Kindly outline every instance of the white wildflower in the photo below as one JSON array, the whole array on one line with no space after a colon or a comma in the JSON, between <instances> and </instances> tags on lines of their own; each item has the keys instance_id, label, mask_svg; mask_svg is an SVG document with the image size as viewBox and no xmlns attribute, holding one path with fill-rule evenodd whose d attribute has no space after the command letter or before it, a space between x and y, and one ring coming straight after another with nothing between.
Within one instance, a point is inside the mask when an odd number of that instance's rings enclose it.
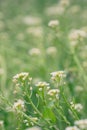
<instances>
[{"instance_id":1,"label":"white wildflower","mask_svg":"<svg viewBox=\"0 0 87 130\"><path fill-rule=\"evenodd\" d=\"M70 2L70 0L60 0L59 4L64 7L65 7L69 6Z\"/></svg>"},{"instance_id":2,"label":"white wildflower","mask_svg":"<svg viewBox=\"0 0 87 130\"><path fill-rule=\"evenodd\" d=\"M37 25L41 23L41 19L39 17L29 16L25 16L23 19L23 23L27 25Z\"/></svg>"},{"instance_id":3,"label":"white wildflower","mask_svg":"<svg viewBox=\"0 0 87 130\"><path fill-rule=\"evenodd\" d=\"M47 48L46 53L49 55L53 55L57 53L57 48L53 46L49 46L51 47Z\"/></svg>"},{"instance_id":4,"label":"white wildflower","mask_svg":"<svg viewBox=\"0 0 87 130\"><path fill-rule=\"evenodd\" d=\"M29 54L32 56L37 56L41 54L41 52L39 48L31 48L33 49L29 50Z\"/></svg>"},{"instance_id":5,"label":"white wildflower","mask_svg":"<svg viewBox=\"0 0 87 130\"><path fill-rule=\"evenodd\" d=\"M50 73L51 77L52 80L55 81L59 81L59 82L66 76L64 71L58 71Z\"/></svg>"},{"instance_id":6,"label":"white wildflower","mask_svg":"<svg viewBox=\"0 0 87 130\"><path fill-rule=\"evenodd\" d=\"M44 88L42 87L46 86L49 86L49 83L45 82L38 82L36 85L36 86Z\"/></svg>"},{"instance_id":7,"label":"white wildflower","mask_svg":"<svg viewBox=\"0 0 87 130\"><path fill-rule=\"evenodd\" d=\"M4 69L2 68L0 68L0 75L3 75L4 71Z\"/></svg>"},{"instance_id":8,"label":"white wildflower","mask_svg":"<svg viewBox=\"0 0 87 130\"><path fill-rule=\"evenodd\" d=\"M2 127L4 123L3 120L0 120L0 127Z\"/></svg>"},{"instance_id":9,"label":"white wildflower","mask_svg":"<svg viewBox=\"0 0 87 130\"><path fill-rule=\"evenodd\" d=\"M19 80L17 79L22 79L24 81L29 75L30 74L26 72L22 72L18 74L16 74L13 78L13 82L15 82L15 83Z\"/></svg>"},{"instance_id":10,"label":"white wildflower","mask_svg":"<svg viewBox=\"0 0 87 130\"><path fill-rule=\"evenodd\" d=\"M30 27L26 29L27 34L30 34L35 37L41 38L43 34L43 28L40 26L33 26L35 27Z\"/></svg>"},{"instance_id":11,"label":"white wildflower","mask_svg":"<svg viewBox=\"0 0 87 130\"><path fill-rule=\"evenodd\" d=\"M58 99L59 97L59 91L60 93L59 89L53 89L49 90L47 94L51 97L49 99L55 98Z\"/></svg>"},{"instance_id":12,"label":"white wildflower","mask_svg":"<svg viewBox=\"0 0 87 130\"><path fill-rule=\"evenodd\" d=\"M83 120L79 120L75 121L75 125L77 125L80 129L85 130L83 129L87 129L87 119L81 119Z\"/></svg>"},{"instance_id":13,"label":"white wildflower","mask_svg":"<svg viewBox=\"0 0 87 130\"><path fill-rule=\"evenodd\" d=\"M42 90L45 86L48 90L49 88L49 83L45 82L39 82L35 85L39 88L39 91L43 91Z\"/></svg>"},{"instance_id":14,"label":"white wildflower","mask_svg":"<svg viewBox=\"0 0 87 130\"><path fill-rule=\"evenodd\" d=\"M57 20L51 20L48 24L48 26L54 28L58 26L59 25L59 21Z\"/></svg>"},{"instance_id":15,"label":"white wildflower","mask_svg":"<svg viewBox=\"0 0 87 130\"><path fill-rule=\"evenodd\" d=\"M52 89L48 91L48 95L52 96L56 94L59 94L60 90L59 92L59 89Z\"/></svg>"},{"instance_id":16,"label":"white wildflower","mask_svg":"<svg viewBox=\"0 0 87 130\"><path fill-rule=\"evenodd\" d=\"M74 126L69 126L71 127L68 127L64 130L80 130L78 127Z\"/></svg>"},{"instance_id":17,"label":"white wildflower","mask_svg":"<svg viewBox=\"0 0 87 130\"><path fill-rule=\"evenodd\" d=\"M79 113L83 108L83 106L79 103L77 104L75 104L75 111L76 109Z\"/></svg>"},{"instance_id":18,"label":"white wildflower","mask_svg":"<svg viewBox=\"0 0 87 130\"><path fill-rule=\"evenodd\" d=\"M87 37L87 33L85 31L76 29L74 31L73 29L69 35L69 39L72 41L78 41L76 40L82 39Z\"/></svg>"},{"instance_id":19,"label":"white wildflower","mask_svg":"<svg viewBox=\"0 0 87 130\"><path fill-rule=\"evenodd\" d=\"M70 102L72 108L79 112L83 109L83 106L79 103L75 104L72 102Z\"/></svg>"},{"instance_id":20,"label":"white wildflower","mask_svg":"<svg viewBox=\"0 0 87 130\"><path fill-rule=\"evenodd\" d=\"M71 8L69 10L70 13L75 14L79 12L81 10L79 5L75 5L71 6Z\"/></svg>"},{"instance_id":21,"label":"white wildflower","mask_svg":"<svg viewBox=\"0 0 87 130\"><path fill-rule=\"evenodd\" d=\"M25 129L27 130L41 130L41 128L36 126L29 128Z\"/></svg>"},{"instance_id":22,"label":"white wildflower","mask_svg":"<svg viewBox=\"0 0 87 130\"><path fill-rule=\"evenodd\" d=\"M63 14L65 10L63 6L57 5L53 5L53 6L46 8L45 13L48 15L54 15L52 16L57 15L62 15Z\"/></svg>"},{"instance_id":23,"label":"white wildflower","mask_svg":"<svg viewBox=\"0 0 87 130\"><path fill-rule=\"evenodd\" d=\"M24 109L24 101L20 99L18 101L14 103L13 108L13 110L20 109Z\"/></svg>"}]
</instances>

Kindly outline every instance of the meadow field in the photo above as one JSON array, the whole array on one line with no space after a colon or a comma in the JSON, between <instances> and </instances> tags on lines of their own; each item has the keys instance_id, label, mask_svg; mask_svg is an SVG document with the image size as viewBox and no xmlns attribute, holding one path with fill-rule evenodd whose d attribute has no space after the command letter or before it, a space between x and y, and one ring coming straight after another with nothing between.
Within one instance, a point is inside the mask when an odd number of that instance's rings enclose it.
<instances>
[{"instance_id":1,"label":"meadow field","mask_svg":"<svg viewBox=\"0 0 87 130\"><path fill-rule=\"evenodd\" d=\"M87 0L0 0L0 130L87 130Z\"/></svg>"}]
</instances>

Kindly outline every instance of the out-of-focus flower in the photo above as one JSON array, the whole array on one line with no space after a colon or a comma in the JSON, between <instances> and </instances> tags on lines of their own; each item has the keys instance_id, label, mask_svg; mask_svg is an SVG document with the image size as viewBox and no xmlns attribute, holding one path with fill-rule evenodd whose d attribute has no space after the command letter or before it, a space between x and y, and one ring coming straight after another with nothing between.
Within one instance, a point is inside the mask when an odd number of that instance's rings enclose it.
<instances>
[{"instance_id":1,"label":"out-of-focus flower","mask_svg":"<svg viewBox=\"0 0 87 130\"><path fill-rule=\"evenodd\" d=\"M71 127L68 127L64 130L80 130L78 127L74 126L69 126Z\"/></svg>"},{"instance_id":2,"label":"out-of-focus flower","mask_svg":"<svg viewBox=\"0 0 87 130\"><path fill-rule=\"evenodd\" d=\"M23 23L27 25L37 25L41 24L41 20L42 22L41 18L32 16L25 16L23 19Z\"/></svg>"},{"instance_id":3,"label":"out-of-focus flower","mask_svg":"<svg viewBox=\"0 0 87 130\"><path fill-rule=\"evenodd\" d=\"M72 102L70 103L72 108L79 112L83 109L83 106L79 103L75 104Z\"/></svg>"},{"instance_id":4,"label":"out-of-focus flower","mask_svg":"<svg viewBox=\"0 0 87 130\"><path fill-rule=\"evenodd\" d=\"M59 21L57 20L51 20L48 24L49 27L54 28L58 27L59 25Z\"/></svg>"},{"instance_id":5,"label":"out-of-focus flower","mask_svg":"<svg viewBox=\"0 0 87 130\"><path fill-rule=\"evenodd\" d=\"M2 127L4 123L3 120L0 120L0 129Z\"/></svg>"},{"instance_id":6,"label":"out-of-focus flower","mask_svg":"<svg viewBox=\"0 0 87 130\"><path fill-rule=\"evenodd\" d=\"M35 85L39 88L39 91L43 91L42 90L45 86L48 90L49 88L49 83L45 82L39 82Z\"/></svg>"},{"instance_id":7,"label":"out-of-focus flower","mask_svg":"<svg viewBox=\"0 0 87 130\"><path fill-rule=\"evenodd\" d=\"M54 98L57 99L59 98L59 91L60 93L59 89L53 89L49 90L47 94L51 97L49 97L50 100Z\"/></svg>"},{"instance_id":8,"label":"out-of-focus flower","mask_svg":"<svg viewBox=\"0 0 87 130\"><path fill-rule=\"evenodd\" d=\"M57 15L62 15L63 14L65 10L63 6L57 5L53 5L53 6L46 8L45 13L48 15L54 15L52 16Z\"/></svg>"},{"instance_id":9,"label":"out-of-focus flower","mask_svg":"<svg viewBox=\"0 0 87 130\"><path fill-rule=\"evenodd\" d=\"M46 53L49 55L53 55L57 53L57 48L53 46L51 46L47 48Z\"/></svg>"},{"instance_id":10,"label":"out-of-focus flower","mask_svg":"<svg viewBox=\"0 0 87 130\"><path fill-rule=\"evenodd\" d=\"M41 130L41 128L36 126L34 127L28 128L25 130Z\"/></svg>"},{"instance_id":11,"label":"out-of-focus flower","mask_svg":"<svg viewBox=\"0 0 87 130\"><path fill-rule=\"evenodd\" d=\"M13 110L17 110L17 109L21 110L22 109L23 111L24 107L24 101L20 99L18 101L14 103L13 108Z\"/></svg>"},{"instance_id":12,"label":"out-of-focus flower","mask_svg":"<svg viewBox=\"0 0 87 130\"><path fill-rule=\"evenodd\" d=\"M43 28L40 26L36 26L34 27L30 27L26 29L27 34L31 34L32 36L41 38L43 34Z\"/></svg>"},{"instance_id":13,"label":"out-of-focus flower","mask_svg":"<svg viewBox=\"0 0 87 130\"><path fill-rule=\"evenodd\" d=\"M82 130L86 129L85 130L87 129L87 119L82 119L80 120L75 121L75 125L76 125Z\"/></svg>"},{"instance_id":14,"label":"out-of-focus flower","mask_svg":"<svg viewBox=\"0 0 87 130\"><path fill-rule=\"evenodd\" d=\"M0 75L3 75L4 71L4 69L2 68L0 68Z\"/></svg>"},{"instance_id":15,"label":"out-of-focus flower","mask_svg":"<svg viewBox=\"0 0 87 130\"><path fill-rule=\"evenodd\" d=\"M29 73L25 72L20 72L22 73L16 74L13 78L13 82L18 83L16 82L20 79L24 81L24 79L25 81L27 77L28 79Z\"/></svg>"},{"instance_id":16,"label":"out-of-focus flower","mask_svg":"<svg viewBox=\"0 0 87 130\"><path fill-rule=\"evenodd\" d=\"M59 5L64 6L62 7L66 7L70 5L70 0L60 0Z\"/></svg>"},{"instance_id":17,"label":"out-of-focus flower","mask_svg":"<svg viewBox=\"0 0 87 130\"><path fill-rule=\"evenodd\" d=\"M76 30L72 30L69 35L69 39L72 41L75 41L80 40L87 37L87 33L85 31L81 30L80 30L74 29Z\"/></svg>"},{"instance_id":18,"label":"out-of-focus flower","mask_svg":"<svg viewBox=\"0 0 87 130\"><path fill-rule=\"evenodd\" d=\"M66 76L64 71L58 71L50 73L51 77L51 78L53 81L57 81L59 83L62 81L65 76Z\"/></svg>"},{"instance_id":19,"label":"out-of-focus flower","mask_svg":"<svg viewBox=\"0 0 87 130\"><path fill-rule=\"evenodd\" d=\"M83 106L79 103L77 104L75 104L75 111L76 109L79 113L83 108Z\"/></svg>"},{"instance_id":20,"label":"out-of-focus flower","mask_svg":"<svg viewBox=\"0 0 87 130\"><path fill-rule=\"evenodd\" d=\"M37 56L41 54L41 52L39 48L33 48L29 50L29 54L32 56Z\"/></svg>"},{"instance_id":21,"label":"out-of-focus flower","mask_svg":"<svg viewBox=\"0 0 87 130\"><path fill-rule=\"evenodd\" d=\"M75 6L71 6L69 10L69 13L75 14L79 12L81 10L79 5L73 5Z\"/></svg>"}]
</instances>

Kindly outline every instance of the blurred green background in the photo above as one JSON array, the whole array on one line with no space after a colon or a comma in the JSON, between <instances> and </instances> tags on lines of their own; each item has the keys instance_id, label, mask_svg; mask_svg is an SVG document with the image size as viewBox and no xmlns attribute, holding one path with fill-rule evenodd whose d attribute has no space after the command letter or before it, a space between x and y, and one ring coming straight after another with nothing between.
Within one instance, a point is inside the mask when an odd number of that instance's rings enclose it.
<instances>
[{"instance_id":1,"label":"blurred green background","mask_svg":"<svg viewBox=\"0 0 87 130\"><path fill-rule=\"evenodd\" d=\"M73 95L77 97L77 101L79 101L79 94L75 95L74 91L74 86L81 85L82 87L83 83L82 75L80 75L80 71L79 71L77 66L70 53L68 45L69 44L68 37L70 30L74 28L74 29L83 28L87 31L87 0L70 0L70 5L66 8L64 12L58 11L57 9L58 3L61 1L55 0L0 0L0 90L8 99L13 100L13 95L14 87L12 81L12 77L16 74L22 72L29 72L31 76L35 79L35 84L38 80L42 79L41 80L49 81L49 73L53 71L60 70L65 70L70 71L71 77L66 77L68 78L68 82L71 95ZM7 107L1 103L0 118L0 120L4 120L5 124L5 130L11 130L11 129L15 130L15 124L16 126L15 118L13 114L9 114L7 111L3 110L3 107ZM81 65L85 68L85 72L87 72L87 63L85 67L83 66L83 62L87 62L86 58L87 54L87 49L84 51L85 46L87 48L86 44L85 40L85 44L79 48L76 52L80 60ZM50 20L54 20L56 19L60 21L60 23L58 35L59 35L57 39L56 35L56 32L49 28L48 24ZM30 50L33 48L39 48L40 52L40 55L36 54L32 55ZM53 51L51 55L49 51L46 50L50 47L55 47L57 51ZM86 101L86 93L82 94L83 98L82 102L83 102L84 98ZM84 111L83 117L85 117L85 113L87 112L86 108ZM82 57L81 52L85 52L84 57ZM52 13L51 11L53 7L54 11ZM86 103L84 103L86 107Z\"/></svg>"}]
</instances>

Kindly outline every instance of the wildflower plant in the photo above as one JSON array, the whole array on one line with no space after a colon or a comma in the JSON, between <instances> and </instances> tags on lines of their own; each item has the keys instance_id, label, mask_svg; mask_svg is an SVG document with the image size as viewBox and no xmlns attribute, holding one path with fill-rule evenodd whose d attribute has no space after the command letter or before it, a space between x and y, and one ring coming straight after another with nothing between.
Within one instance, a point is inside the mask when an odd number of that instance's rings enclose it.
<instances>
[{"instance_id":1,"label":"wildflower plant","mask_svg":"<svg viewBox=\"0 0 87 130\"><path fill-rule=\"evenodd\" d=\"M69 115L69 110L71 111L73 115L73 119L77 120L78 118L79 120L78 114L75 110L78 106L72 107L72 106L69 102L64 93L65 84L63 83L65 82L64 80L66 76L65 72L63 71L55 71L57 72L53 72L49 75L51 75L51 81L53 82L54 86L52 89L51 84L52 83L49 83L41 81L34 85L31 81L32 78L31 78L29 73L23 72L13 77L13 82L16 84L14 85L19 84L20 89L22 89L22 99L18 99L15 103L14 101L13 109L15 113L16 112L22 117L17 119L22 119L21 121L25 120L24 121L26 125L24 126L29 127L34 126L36 125L44 130L47 129L53 130L54 129L56 130L61 129L59 126L60 119L63 120L63 121L65 125L69 125L72 123L67 118L65 113L68 112ZM68 111L65 111L65 106L66 106ZM18 126L18 130L19 129L22 127ZM56 87L55 85L56 83ZM71 128L73 128L72 126ZM20 93L19 94L20 96Z\"/></svg>"}]
</instances>

